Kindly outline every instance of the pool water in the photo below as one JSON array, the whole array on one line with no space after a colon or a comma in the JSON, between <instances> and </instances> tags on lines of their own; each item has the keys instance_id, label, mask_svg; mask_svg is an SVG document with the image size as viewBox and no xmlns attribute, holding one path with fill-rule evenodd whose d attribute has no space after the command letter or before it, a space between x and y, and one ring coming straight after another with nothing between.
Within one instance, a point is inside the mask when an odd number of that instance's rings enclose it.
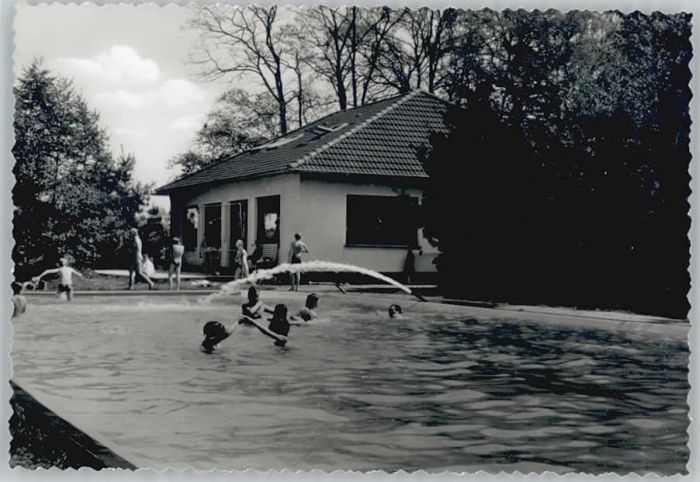
<instances>
[{"instance_id":1,"label":"pool water","mask_svg":"<svg viewBox=\"0 0 700 482\"><path fill-rule=\"evenodd\" d=\"M14 379L41 402L137 466L154 468L237 469L256 468L461 471L490 470L670 473L684 472L688 457L688 349L682 341L630 336L610 331L558 327L525 321L525 314L496 318L484 310L428 304L409 307L407 320L392 320L379 310L389 303L372 297L330 295L321 297L321 320L292 330L287 348L279 348L254 328L242 326L210 356L199 351L203 324L210 319L232 323L240 311L241 298L232 296L205 306L196 299L165 297L79 297L72 304L33 297L26 315L14 321L13 353ZM300 295L263 292L266 303L287 302L293 311L304 304Z\"/></svg>"}]
</instances>

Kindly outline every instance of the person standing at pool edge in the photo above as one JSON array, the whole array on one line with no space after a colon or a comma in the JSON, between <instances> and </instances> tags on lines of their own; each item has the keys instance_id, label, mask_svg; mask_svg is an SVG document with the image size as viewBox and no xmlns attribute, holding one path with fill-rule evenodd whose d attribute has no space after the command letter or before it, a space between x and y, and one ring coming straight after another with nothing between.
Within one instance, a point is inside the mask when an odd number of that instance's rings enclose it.
<instances>
[{"instance_id":1,"label":"person standing at pool edge","mask_svg":"<svg viewBox=\"0 0 700 482\"><path fill-rule=\"evenodd\" d=\"M153 289L154 285L153 281L147 276L143 270L142 242L139 236L138 231L135 227L130 230L131 239L130 252L131 261L129 269L129 280L128 289L133 290L138 275L147 282L149 286L149 289Z\"/></svg>"},{"instance_id":2,"label":"person standing at pool edge","mask_svg":"<svg viewBox=\"0 0 700 482\"><path fill-rule=\"evenodd\" d=\"M291 243L289 252L288 261L291 264L299 264L302 262L301 257L301 253L310 253L304 242L301 241L301 233L295 233L294 236L295 240ZM290 291L298 291L301 279L301 272L293 273L290 273L291 281L291 286Z\"/></svg>"},{"instance_id":3,"label":"person standing at pool edge","mask_svg":"<svg viewBox=\"0 0 700 482\"><path fill-rule=\"evenodd\" d=\"M61 258L59 268L46 270L32 280L38 283L45 276L51 274L58 274L60 278L59 284L57 286L57 294L59 295L65 291L68 302L73 300L72 275L74 274L81 278L83 277L79 272L68 266L68 260L65 258Z\"/></svg>"},{"instance_id":4,"label":"person standing at pool edge","mask_svg":"<svg viewBox=\"0 0 700 482\"><path fill-rule=\"evenodd\" d=\"M234 274L234 279L246 278L249 276L248 257L247 252L244 248L244 244L242 240L238 239L235 244L236 249L235 253L234 262L235 269Z\"/></svg>"},{"instance_id":5,"label":"person standing at pool edge","mask_svg":"<svg viewBox=\"0 0 700 482\"><path fill-rule=\"evenodd\" d=\"M184 253L184 247L181 243L179 237L173 237L168 258L169 258L169 268L168 277L170 290L173 290L173 276L175 276L176 282L176 290L179 291L180 287L180 279L182 264L182 260Z\"/></svg>"}]
</instances>

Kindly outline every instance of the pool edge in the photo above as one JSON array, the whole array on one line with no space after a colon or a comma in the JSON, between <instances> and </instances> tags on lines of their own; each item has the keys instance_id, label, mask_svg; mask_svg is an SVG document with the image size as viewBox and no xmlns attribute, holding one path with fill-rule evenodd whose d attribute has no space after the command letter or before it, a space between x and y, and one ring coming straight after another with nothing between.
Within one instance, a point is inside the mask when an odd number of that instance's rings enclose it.
<instances>
[{"instance_id":1,"label":"pool edge","mask_svg":"<svg viewBox=\"0 0 700 482\"><path fill-rule=\"evenodd\" d=\"M23 407L31 418L32 423L47 426L61 441L61 448L71 454L75 461L72 465L80 467L90 467L96 470L111 469L138 470L138 467L116 453L44 405L13 380L9 380L13 398L15 402Z\"/></svg>"}]
</instances>

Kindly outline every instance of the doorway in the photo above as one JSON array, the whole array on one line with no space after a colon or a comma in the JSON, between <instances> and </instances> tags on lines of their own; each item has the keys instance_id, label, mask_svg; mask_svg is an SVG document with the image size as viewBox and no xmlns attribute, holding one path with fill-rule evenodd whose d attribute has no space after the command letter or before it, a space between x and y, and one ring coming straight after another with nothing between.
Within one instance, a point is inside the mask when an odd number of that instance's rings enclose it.
<instances>
[{"instance_id":1,"label":"doorway","mask_svg":"<svg viewBox=\"0 0 700 482\"><path fill-rule=\"evenodd\" d=\"M248 204L248 200L240 200L230 202L230 251L235 253L235 244L238 239L242 240L244 244L244 247L247 251L248 247L247 232Z\"/></svg>"}]
</instances>

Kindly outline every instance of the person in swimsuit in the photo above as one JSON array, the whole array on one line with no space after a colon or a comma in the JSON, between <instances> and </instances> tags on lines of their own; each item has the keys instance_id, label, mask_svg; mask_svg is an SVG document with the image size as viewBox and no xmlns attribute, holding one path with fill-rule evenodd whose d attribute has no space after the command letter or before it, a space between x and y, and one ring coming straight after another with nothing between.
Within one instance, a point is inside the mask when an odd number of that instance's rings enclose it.
<instances>
[{"instance_id":1,"label":"person in swimsuit","mask_svg":"<svg viewBox=\"0 0 700 482\"><path fill-rule=\"evenodd\" d=\"M290 245L288 260L289 264L299 264L302 262L301 255L303 253L309 253L307 246L301 240L301 234L296 232L294 236L295 240ZM298 273L290 272L291 282L291 286L290 291L298 291L301 279L301 273L297 272Z\"/></svg>"},{"instance_id":2,"label":"person in swimsuit","mask_svg":"<svg viewBox=\"0 0 700 482\"><path fill-rule=\"evenodd\" d=\"M173 276L175 276L176 283L175 281L176 290L180 290L180 279L182 264L182 260L184 253L184 247L181 243L179 237L173 237L168 257L169 259L169 264L168 277L170 290L173 290Z\"/></svg>"},{"instance_id":3,"label":"person in swimsuit","mask_svg":"<svg viewBox=\"0 0 700 482\"><path fill-rule=\"evenodd\" d=\"M238 239L235 244L236 250L234 260L235 269L234 274L234 279L246 278L249 276L248 257L247 252L244 248L244 244L242 240Z\"/></svg>"},{"instance_id":4,"label":"person in swimsuit","mask_svg":"<svg viewBox=\"0 0 700 482\"><path fill-rule=\"evenodd\" d=\"M241 324L255 327L262 333L275 340L275 346L285 346L287 341L290 325L287 319L287 309L286 305L278 304L273 311L263 305L259 299L256 287L251 287L248 294L249 302L243 305L243 316L239 321L239 325ZM203 330L205 338L201 345L201 350L208 354L213 352L218 344L229 337L233 333L236 328L227 328L221 323L217 321L210 321L205 324ZM261 320L263 312L273 313L268 327L263 326L258 320Z\"/></svg>"},{"instance_id":5,"label":"person in swimsuit","mask_svg":"<svg viewBox=\"0 0 700 482\"><path fill-rule=\"evenodd\" d=\"M265 327L256 320L250 319L241 319L240 324L246 324L255 326L262 333L275 340L275 345L277 346L284 347L288 340L289 331L291 326L287 317L288 311L287 306L283 304L277 304L274 309L272 318L270 320L268 327Z\"/></svg>"},{"instance_id":6,"label":"person in swimsuit","mask_svg":"<svg viewBox=\"0 0 700 482\"><path fill-rule=\"evenodd\" d=\"M318 306L319 298L315 293L311 293L306 297L305 307L300 310L296 315L291 317L290 319L295 322L303 321L304 322L308 322L316 318L317 316L315 311Z\"/></svg>"},{"instance_id":7,"label":"person in swimsuit","mask_svg":"<svg viewBox=\"0 0 700 482\"><path fill-rule=\"evenodd\" d=\"M14 282L12 284L13 298L12 296L13 310L12 318L15 318L26 312L26 308L27 304L26 299L22 294L24 283Z\"/></svg>"},{"instance_id":8,"label":"person in swimsuit","mask_svg":"<svg viewBox=\"0 0 700 482\"><path fill-rule=\"evenodd\" d=\"M130 251L131 261L129 269L129 280L128 289L133 290L137 277L140 277L149 284L149 289L154 289L154 283L143 270L142 242L138 234L138 230L135 228L130 229L131 241Z\"/></svg>"},{"instance_id":9,"label":"person in swimsuit","mask_svg":"<svg viewBox=\"0 0 700 482\"><path fill-rule=\"evenodd\" d=\"M248 301L242 305L242 314L245 319L241 320L245 323L249 319L261 319L265 312L272 314L273 310L268 307L261 301L257 287L251 286L248 290Z\"/></svg>"},{"instance_id":10,"label":"person in swimsuit","mask_svg":"<svg viewBox=\"0 0 700 482\"><path fill-rule=\"evenodd\" d=\"M402 312L402 308L397 304L391 304L388 309L388 313L390 318L395 319L402 319L403 317Z\"/></svg>"},{"instance_id":11,"label":"person in swimsuit","mask_svg":"<svg viewBox=\"0 0 700 482\"><path fill-rule=\"evenodd\" d=\"M203 331L205 338L201 345L202 351L208 354L212 353L220 342L226 339L231 335L232 331L227 329L223 324L217 321L209 321L204 326Z\"/></svg>"},{"instance_id":12,"label":"person in swimsuit","mask_svg":"<svg viewBox=\"0 0 700 482\"><path fill-rule=\"evenodd\" d=\"M84 277L79 272L68 266L68 261L66 258L62 258L60 262L60 268L46 270L32 280L37 283L45 276L52 274L59 274L59 283L57 286L57 295L60 295L65 292L67 297L68 301L72 301L73 297L72 276L74 274L80 277Z\"/></svg>"}]
</instances>

